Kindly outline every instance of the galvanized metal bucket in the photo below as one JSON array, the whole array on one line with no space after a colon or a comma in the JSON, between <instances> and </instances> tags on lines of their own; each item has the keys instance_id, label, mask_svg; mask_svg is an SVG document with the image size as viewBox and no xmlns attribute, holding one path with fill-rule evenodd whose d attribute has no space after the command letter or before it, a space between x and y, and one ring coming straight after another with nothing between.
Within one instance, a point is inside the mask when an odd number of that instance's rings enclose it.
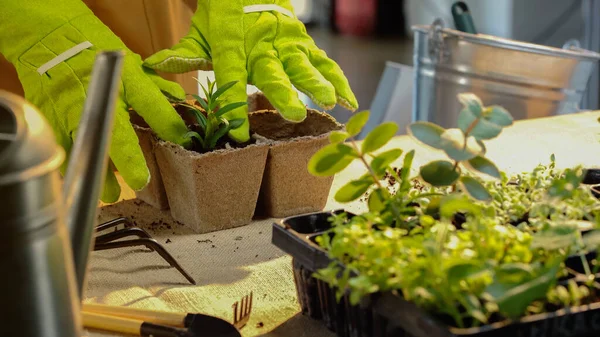
<instances>
[{"instance_id":1,"label":"galvanized metal bucket","mask_svg":"<svg viewBox=\"0 0 600 337\"><path fill-rule=\"evenodd\" d=\"M509 110L515 119L526 119L578 112L581 100L593 69L600 58L600 54L578 48L578 43L568 43L561 49L527 43L479 34L475 35L461 32L443 27L443 23L439 18L430 26L413 26L414 36L414 74L413 119L430 121L445 127L455 127L461 107L456 95L463 92L472 92L479 96L485 105L500 105Z\"/></svg>"}]
</instances>

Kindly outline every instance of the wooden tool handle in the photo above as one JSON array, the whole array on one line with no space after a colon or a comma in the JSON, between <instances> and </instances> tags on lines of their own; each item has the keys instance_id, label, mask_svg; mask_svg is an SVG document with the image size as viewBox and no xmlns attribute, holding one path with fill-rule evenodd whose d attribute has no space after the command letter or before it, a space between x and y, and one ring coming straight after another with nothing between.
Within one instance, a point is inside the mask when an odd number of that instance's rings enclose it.
<instances>
[{"instance_id":1,"label":"wooden tool handle","mask_svg":"<svg viewBox=\"0 0 600 337\"><path fill-rule=\"evenodd\" d=\"M139 336L141 327L144 321L135 320L117 317L113 317L96 313L92 313L83 311L82 314L83 323L85 327L90 328L121 333L131 334Z\"/></svg>"},{"instance_id":2,"label":"wooden tool handle","mask_svg":"<svg viewBox=\"0 0 600 337\"><path fill-rule=\"evenodd\" d=\"M191 337L195 335L185 330L181 330L167 326L158 325L134 319L111 316L97 313L82 311L83 324L87 328L92 328L101 330L135 335L145 337Z\"/></svg>"},{"instance_id":3,"label":"wooden tool handle","mask_svg":"<svg viewBox=\"0 0 600 337\"><path fill-rule=\"evenodd\" d=\"M83 304L83 311L103 314L105 315L116 316L133 319L142 320L146 322L157 324L166 325L174 327L184 327L185 318L187 314L185 313L173 313L156 311L145 309L139 309L124 307L104 305L102 304Z\"/></svg>"}]
</instances>

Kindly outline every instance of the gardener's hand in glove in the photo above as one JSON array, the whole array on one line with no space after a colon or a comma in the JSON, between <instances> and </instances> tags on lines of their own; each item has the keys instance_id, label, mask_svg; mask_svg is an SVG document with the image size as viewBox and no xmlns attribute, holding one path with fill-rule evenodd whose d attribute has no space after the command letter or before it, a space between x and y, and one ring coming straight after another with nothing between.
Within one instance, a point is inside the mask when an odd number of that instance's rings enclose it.
<instances>
[{"instance_id":1,"label":"gardener's hand in glove","mask_svg":"<svg viewBox=\"0 0 600 337\"><path fill-rule=\"evenodd\" d=\"M189 142L183 138L187 130L186 125L162 93L184 100L185 93L179 85L162 79L152 70L142 68L142 61L140 56L131 52L80 0L4 0L0 12L0 51L16 68L24 89L26 98L41 110L53 128L60 145L69 153L77 130L95 57L98 50L124 50L126 54L123 65L121 92L115 112L115 122L110 151L110 158L128 185L136 191L146 186L150 178L148 169L133 128L129 120L128 107L132 107L162 139L185 145ZM115 202L120 194L120 187L111 169L109 169L102 198L106 202Z\"/></svg>"},{"instance_id":2,"label":"gardener's hand in glove","mask_svg":"<svg viewBox=\"0 0 600 337\"><path fill-rule=\"evenodd\" d=\"M145 65L154 69L167 72L180 73L198 69L207 70L212 62L218 86L233 81L239 81L229 92L228 102L247 101L246 83L253 84L261 90L283 117L291 121L300 122L306 117L306 108L293 89L292 84L324 109L332 109L337 103L351 110L355 110L358 104L346 78L338 65L326 56L325 52L319 49L307 33L303 24L295 17L289 0L199 0L197 11L193 18L190 33L171 49L161 51L145 60ZM247 121L239 128L231 131L230 135L234 140L242 142L249 139L249 126ZM227 119L247 118L247 106L228 112Z\"/></svg>"}]
</instances>

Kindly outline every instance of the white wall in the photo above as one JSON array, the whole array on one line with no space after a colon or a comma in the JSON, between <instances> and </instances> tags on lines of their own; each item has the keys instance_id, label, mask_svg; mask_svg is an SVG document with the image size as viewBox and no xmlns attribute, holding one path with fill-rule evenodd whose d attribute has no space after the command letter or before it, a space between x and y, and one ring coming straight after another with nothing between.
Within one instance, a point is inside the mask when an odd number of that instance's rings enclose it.
<instances>
[{"instance_id":1,"label":"white wall","mask_svg":"<svg viewBox=\"0 0 600 337\"><path fill-rule=\"evenodd\" d=\"M561 47L569 39L575 38L583 42L583 21L581 5L582 0L515 0L513 4L512 34L512 38L523 41L539 43L556 47ZM540 41L536 40L540 35L544 35L551 28L556 28L556 32L545 39ZM564 18L560 17L575 6L579 7L570 14Z\"/></svg>"},{"instance_id":2,"label":"white wall","mask_svg":"<svg viewBox=\"0 0 600 337\"><path fill-rule=\"evenodd\" d=\"M570 7L574 4L581 4L581 0L465 0L471 11L476 28L480 33L530 42L546 30ZM405 0L405 11L407 19L407 28L410 32L410 26L417 24L431 24L435 18L442 18L446 26L454 28L451 12L451 6L457 0ZM568 40L572 38L581 39L583 34L583 23L580 8L571 15L565 19L558 22L559 28L556 33L540 43L553 46L560 47Z\"/></svg>"},{"instance_id":3,"label":"white wall","mask_svg":"<svg viewBox=\"0 0 600 337\"><path fill-rule=\"evenodd\" d=\"M510 22L513 0L466 0L465 2L471 11L475 25L478 31L482 33L509 38L512 32ZM455 28L453 22L451 11L451 6L457 0L405 0L405 12L407 20L407 29L409 32L411 26L417 24L431 24L437 17L442 18L446 27Z\"/></svg>"}]
</instances>

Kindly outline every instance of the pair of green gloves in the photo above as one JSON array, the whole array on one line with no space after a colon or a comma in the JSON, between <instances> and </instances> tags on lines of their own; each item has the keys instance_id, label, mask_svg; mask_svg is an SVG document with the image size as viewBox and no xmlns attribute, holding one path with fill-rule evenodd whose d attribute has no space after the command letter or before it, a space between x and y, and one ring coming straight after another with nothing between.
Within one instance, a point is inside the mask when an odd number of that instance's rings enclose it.
<instances>
[{"instance_id":1,"label":"pair of green gloves","mask_svg":"<svg viewBox=\"0 0 600 337\"><path fill-rule=\"evenodd\" d=\"M263 92L277 110L288 120L300 123L306 116L306 109L292 86L306 94L321 107L331 110L337 103L351 110L357 109L357 102L341 69L321 51L307 33L303 24L295 17L289 0L199 0L189 33L170 49L163 50L145 60L133 52L79 0L4 0L0 12L0 51L16 68L27 99L40 109L54 129L59 144L69 153L75 137L96 52L100 50L124 50L126 54L123 67L121 92L117 105L110 154L111 160L127 184L134 190L140 190L146 186L151 178L135 132L129 120L128 107L133 108L161 138L185 146L189 145L192 140L184 138L187 128L168 100L176 101L185 99L185 92L178 84L162 79L154 70L174 73L182 73L197 70L214 70L217 84L238 81L235 87L230 89L228 100L234 102L246 100L246 83L253 84ZM249 127L247 119L247 106L229 112L226 117L230 119L243 118L247 121L238 129L232 131L229 136L240 143L249 140ZM103 202L114 202L120 197L120 187L113 172L109 169L102 198Z\"/></svg>"}]
</instances>

